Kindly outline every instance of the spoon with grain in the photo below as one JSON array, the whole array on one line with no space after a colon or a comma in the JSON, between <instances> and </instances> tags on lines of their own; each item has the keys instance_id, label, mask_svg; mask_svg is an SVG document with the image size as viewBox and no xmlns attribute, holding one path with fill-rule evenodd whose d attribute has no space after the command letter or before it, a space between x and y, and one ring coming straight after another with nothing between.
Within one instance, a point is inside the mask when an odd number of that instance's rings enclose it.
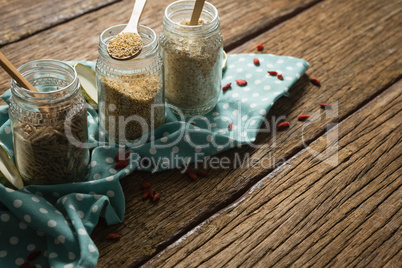
<instances>
[{"instance_id":1,"label":"spoon with grain","mask_svg":"<svg viewBox=\"0 0 402 268\"><path fill-rule=\"evenodd\" d=\"M146 3L146 0L136 0L135 3L134 8L129 21L127 25L122 32L121 32L109 41L107 48L109 56L117 60L128 60L133 58L139 55L141 51L143 46L143 42L138 32L138 23L142 13L144 7Z\"/></svg>"}]
</instances>

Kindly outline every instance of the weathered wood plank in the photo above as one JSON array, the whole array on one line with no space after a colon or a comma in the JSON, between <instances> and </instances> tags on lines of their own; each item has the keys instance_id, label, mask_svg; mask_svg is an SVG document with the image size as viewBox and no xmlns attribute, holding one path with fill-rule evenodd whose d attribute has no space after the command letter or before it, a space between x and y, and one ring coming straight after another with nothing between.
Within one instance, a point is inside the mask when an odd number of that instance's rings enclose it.
<instances>
[{"instance_id":1,"label":"weathered wood plank","mask_svg":"<svg viewBox=\"0 0 402 268\"><path fill-rule=\"evenodd\" d=\"M235 203L212 217L190 232L182 239L147 263L147 267L273 267L300 266L315 267L382 267L402 250L402 245L402 153L402 82L399 82L376 99L341 123L335 128L311 145L318 154L326 156L326 161L319 160L306 149L261 181ZM334 151L326 146L334 131L339 138L332 144ZM397 268L402 265L402 259L393 261ZM335 158L337 165L328 165L330 158Z\"/></svg>"},{"instance_id":2,"label":"weathered wood plank","mask_svg":"<svg viewBox=\"0 0 402 268\"><path fill-rule=\"evenodd\" d=\"M400 77L402 68L401 57L402 53L400 44L401 34L398 30L400 23L397 18L401 10L397 8L399 1L384 3L380 1L352 1L347 3L336 1L325 1L283 24L247 43L234 52L253 52L257 43L264 43L269 48L265 51L302 57L310 61L312 68L310 72L322 80L322 88L311 86L305 78L291 90L290 98L282 99L275 105L267 118L285 115L292 124L289 130L276 136L263 134L257 138L257 144L270 144L269 148L233 150L220 156L227 156L233 158L233 154L240 153L244 156L250 153L250 158L270 163L289 156L303 148L302 140L314 139L326 130L326 125L346 117L369 98ZM170 171L154 175L139 173L134 174L138 184L128 179L123 181L128 205L125 224L118 226L97 228L94 239L101 252L100 267L116 264L128 263L132 260L134 265L150 254L172 242L179 235L210 215L212 211L218 210L231 202L261 177L269 172L269 168L258 165L234 170L211 170L208 178L195 182L191 182L177 171ZM138 185L147 180L151 181L158 192L162 193L162 199L157 205L142 201ZM125 237L119 242L112 245L103 238L108 232L119 232ZM315 114L317 121L308 124L297 122L296 116L303 113ZM324 113L317 107L320 102L337 102L337 108ZM356 39L364 45L356 50ZM321 25L327 25L324 30ZM276 145L271 146L274 140Z\"/></svg>"},{"instance_id":3,"label":"weathered wood plank","mask_svg":"<svg viewBox=\"0 0 402 268\"><path fill-rule=\"evenodd\" d=\"M313 65L310 73L324 81L321 88L312 87L305 78L292 90L290 98L280 100L267 117L285 115L293 126L276 140L276 147L270 148L233 150L224 155L232 156L235 152L248 153L255 159L263 159L270 152L275 154L272 158L276 160L287 156L300 149L302 137L306 139L314 138L325 129L326 124L348 115L365 100L399 77L401 68L401 32L397 29L401 26L398 17L400 10L400 1L369 1L351 1L347 3L336 1L325 1L304 12L298 16L247 43L235 52L254 52L257 43L265 43L265 53L285 54L305 58ZM256 169L220 170L210 171L210 176L206 179L195 182L190 181L176 170L153 175L139 172L122 181L125 190L127 210L124 224L108 227L102 225L94 231L93 237L101 253L99 267L122 266L144 260L156 251L212 213L229 203L243 192L260 177L268 172L268 168L257 167ZM131 8L129 4L122 2L113 5L113 9L107 7L36 35L14 44L3 47L2 50L17 66L31 59L52 58L63 60L85 59L93 61L96 57L97 37L102 29L113 24L123 23ZM238 36L243 36L253 24L259 26L256 14L246 12L247 8L259 6L259 12L266 14L265 19L272 22L279 12L276 6L283 1L271 1L268 8L265 1L253 1L253 5L246 5L240 8L236 1L222 1L222 5L227 5L226 20L222 19L222 27L227 27L224 32L225 44L236 42ZM321 114L322 120L309 125L302 131L302 124L297 123L296 116L301 113L315 113L319 102L335 101L339 101L338 114ZM153 1L147 4L147 12L143 17L144 23L160 31L162 8ZM155 204L142 201L138 187L140 183L150 180L155 189L163 195L159 203ZM123 237L118 243L111 243L103 238L110 232L122 233ZM8 88L9 79L0 71L0 92ZM262 134L257 140L260 144L272 142L272 135ZM231 17L247 13L247 14L235 23L231 23ZM293 12L295 5L289 1L286 6ZM357 39L363 45L357 49ZM313 2L300 1L296 6L303 2L309 4ZM218 8L221 2L214 1ZM76 36L87 36L78 40Z\"/></svg>"},{"instance_id":4,"label":"weathered wood plank","mask_svg":"<svg viewBox=\"0 0 402 268\"><path fill-rule=\"evenodd\" d=\"M0 25L3 25L0 29L0 46L16 41L40 31L72 19L76 17L110 4L119 0L87 0L83 1L75 0L71 1L55 0L51 1L47 0L42 0L30 1L24 0L14 1L0 0Z\"/></svg>"},{"instance_id":5,"label":"weathered wood plank","mask_svg":"<svg viewBox=\"0 0 402 268\"><path fill-rule=\"evenodd\" d=\"M97 49L99 34L109 26L127 23L133 7L133 0L126 0L105 7L48 30L39 33L25 40L2 47L2 51L14 65L19 66L29 61L38 59L49 58L60 60L96 60L98 54ZM225 46L231 47L248 36L258 33L289 16L302 11L320 0L271 0L268 7L266 0L248 1L244 2L223 0L225 1L213 0L209 1L216 6L219 12L223 37ZM159 35L162 28L162 21L165 7L173 1L167 0L154 0L147 2L140 23L151 27ZM11 18L9 14L5 12L0 18L5 20L0 25L6 29L16 28L15 23ZM4 72L0 72L0 94L9 87L10 80ZM70 12L81 12L82 8L65 7ZM57 5L49 0L42 0L38 3L46 3L50 6ZM47 16L46 9L37 13ZM27 13L21 13L21 16L30 17ZM56 17L65 21L64 17L60 15ZM60 1L67 5L70 1ZM0 40L3 40L2 35L0 31ZM14 1L6 4L11 6ZM0 105L5 103L0 101Z\"/></svg>"}]
</instances>

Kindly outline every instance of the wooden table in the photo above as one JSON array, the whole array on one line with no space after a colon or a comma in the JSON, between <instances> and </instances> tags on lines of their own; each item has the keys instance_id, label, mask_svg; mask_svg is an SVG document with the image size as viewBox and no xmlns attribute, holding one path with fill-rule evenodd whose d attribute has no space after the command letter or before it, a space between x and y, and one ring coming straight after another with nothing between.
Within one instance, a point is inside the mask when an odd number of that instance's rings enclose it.
<instances>
[{"instance_id":1,"label":"wooden table","mask_svg":"<svg viewBox=\"0 0 402 268\"><path fill-rule=\"evenodd\" d=\"M244 1L210 0L219 10L225 49L228 53L257 53L256 46L261 42L265 47L263 52L305 58L310 64L310 69L290 91L290 97L280 99L272 108L266 118L285 116L292 126L274 139L270 133L260 133L255 142L261 146L234 149L219 155L234 160L235 153L255 164L232 169L210 169L208 177L193 181L177 169L155 174L136 172L121 181L126 197L126 215L123 223L108 227L102 220L93 232L92 237L100 251L99 267L122 267L143 265L147 267L217 267L323 266L344 267L402 267L402 149L401 145L402 119L402 0L252 0ZM99 0L75 1L48 0L28 1L2 1L0 5L0 50L17 66L32 60L47 58L62 60L97 60L98 35L107 27L127 22L134 1ZM160 33L164 9L172 1L162 0L149 0L141 22ZM154 189L162 194L160 201L155 203L142 200L139 184L150 181ZM299 114L313 114L319 119L306 125L296 121ZM0 94L9 87L10 78L1 70L0 75ZM104 238L109 232L121 234L122 238L114 243ZM319 103L333 103L333 109L327 112L319 108ZM309 81L309 76L321 79L321 87L314 86Z\"/></svg>"}]
</instances>

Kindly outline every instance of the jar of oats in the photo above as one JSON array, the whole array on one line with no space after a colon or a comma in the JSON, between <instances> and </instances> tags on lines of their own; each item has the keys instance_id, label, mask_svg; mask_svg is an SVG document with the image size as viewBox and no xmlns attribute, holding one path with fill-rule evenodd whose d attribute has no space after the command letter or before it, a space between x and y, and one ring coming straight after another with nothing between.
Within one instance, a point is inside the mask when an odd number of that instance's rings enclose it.
<instances>
[{"instance_id":1,"label":"jar of oats","mask_svg":"<svg viewBox=\"0 0 402 268\"><path fill-rule=\"evenodd\" d=\"M139 25L138 30L143 42L143 47L141 53L136 57L130 60L116 60L110 57L107 50L107 46L109 41L124 29L126 25L118 25L109 28L102 32L100 36L99 44L98 48L99 54L96 65L96 74L97 80L100 122L100 127L106 132L110 143L128 144L164 123L165 115L165 106L163 80L163 68L162 59L159 53L159 46L155 32L151 29L145 26Z\"/></svg>"},{"instance_id":2,"label":"jar of oats","mask_svg":"<svg viewBox=\"0 0 402 268\"><path fill-rule=\"evenodd\" d=\"M21 87L12 79L11 86L11 94L9 112L12 125L15 158L17 167L25 184L56 184L76 182L85 180L88 175L89 151L87 143L88 138L87 117L86 103L81 93L79 80L74 68L63 62L52 60L38 60L24 64L18 69L22 74L39 92L34 92Z\"/></svg>"},{"instance_id":3,"label":"jar of oats","mask_svg":"<svg viewBox=\"0 0 402 268\"><path fill-rule=\"evenodd\" d=\"M220 24L217 10L212 4L205 2L198 24L194 26L189 25L195 1L178 1L171 4L166 8L163 23L163 29L160 38L161 50L164 63L165 79L165 92L168 103L178 108L172 110L177 113L181 112L186 116L200 115L211 111L215 106L218 101L221 90L223 47L223 40L219 29Z\"/></svg>"}]
</instances>

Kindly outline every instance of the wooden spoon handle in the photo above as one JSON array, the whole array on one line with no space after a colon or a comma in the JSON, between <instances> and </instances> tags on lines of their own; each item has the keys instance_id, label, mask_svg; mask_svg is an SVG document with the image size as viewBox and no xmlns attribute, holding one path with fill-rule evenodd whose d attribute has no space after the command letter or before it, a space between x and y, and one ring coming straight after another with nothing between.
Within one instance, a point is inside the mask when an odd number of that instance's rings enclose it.
<instances>
[{"instance_id":1,"label":"wooden spoon handle","mask_svg":"<svg viewBox=\"0 0 402 268\"><path fill-rule=\"evenodd\" d=\"M0 65L16 82L21 86L32 91L38 92L38 90L33 87L26 79L26 78L22 76L20 72L16 69L8 59L0 52Z\"/></svg>"},{"instance_id":2,"label":"wooden spoon handle","mask_svg":"<svg viewBox=\"0 0 402 268\"><path fill-rule=\"evenodd\" d=\"M134 6L130 19L126 27L123 31L124 32L133 32L138 33L138 23L142 14L144 8L147 1L148 0L136 0Z\"/></svg>"},{"instance_id":3,"label":"wooden spoon handle","mask_svg":"<svg viewBox=\"0 0 402 268\"><path fill-rule=\"evenodd\" d=\"M190 21L190 25L198 25L198 21L204 5L205 0L196 0L196 2L193 11L192 16Z\"/></svg>"}]
</instances>

